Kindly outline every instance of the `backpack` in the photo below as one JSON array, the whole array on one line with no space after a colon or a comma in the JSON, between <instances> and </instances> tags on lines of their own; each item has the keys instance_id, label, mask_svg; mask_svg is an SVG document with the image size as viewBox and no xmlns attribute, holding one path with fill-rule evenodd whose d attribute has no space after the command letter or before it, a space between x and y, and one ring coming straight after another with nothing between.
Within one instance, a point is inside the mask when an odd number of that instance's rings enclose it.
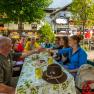
<instances>
[{"instance_id":1,"label":"backpack","mask_svg":"<svg viewBox=\"0 0 94 94\"><path fill-rule=\"evenodd\" d=\"M81 66L78 71L77 74L75 81L76 81L76 86L79 91L83 93L81 94L94 94L94 66L93 66L89 64L85 64Z\"/></svg>"}]
</instances>

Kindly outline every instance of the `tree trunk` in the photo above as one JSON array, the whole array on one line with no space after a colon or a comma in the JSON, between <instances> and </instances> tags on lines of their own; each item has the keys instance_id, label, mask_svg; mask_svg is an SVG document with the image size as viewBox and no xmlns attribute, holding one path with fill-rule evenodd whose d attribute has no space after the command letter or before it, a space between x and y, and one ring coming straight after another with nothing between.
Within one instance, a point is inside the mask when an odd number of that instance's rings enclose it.
<instances>
[{"instance_id":1,"label":"tree trunk","mask_svg":"<svg viewBox=\"0 0 94 94\"><path fill-rule=\"evenodd\" d=\"M84 38L85 30L85 22L82 23L82 28L83 36ZM84 47L84 40L83 38L82 44Z\"/></svg>"},{"instance_id":2,"label":"tree trunk","mask_svg":"<svg viewBox=\"0 0 94 94\"><path fill-rule=\"evenodd\" d=\"M23 22L21 21L19 21L18 26L18 31L21 36L21 32L22 33L24 29Z\"/></svg>"},{"instance_id":3,"label":"tree trunk","mask_svg":"<svg viewBox=\"0 0 94 94\"><path fill-rule=\"evenodd\" d=\"M83 21L82 28L83 34L84 36L85 28L85 23Z\"/></svg>"}]
</instances>

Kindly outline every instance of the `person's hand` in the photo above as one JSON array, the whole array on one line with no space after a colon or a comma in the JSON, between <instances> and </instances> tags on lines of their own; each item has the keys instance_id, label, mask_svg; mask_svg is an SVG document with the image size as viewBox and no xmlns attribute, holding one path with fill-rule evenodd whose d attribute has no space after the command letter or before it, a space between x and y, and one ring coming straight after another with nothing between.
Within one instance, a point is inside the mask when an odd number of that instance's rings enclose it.
<instances>
[{"instance_id":1,"label":"person's hand","mask_svg":"<svg viewBox=\"0 0 94 94\"><path fill-rule=\"evenodd\" d=\"M72 73L73 71L72 70L68 70L68 72Z\"/></svg>"},{"instance_id":2,"label":"person's hand","mask_svg":"<svg viewBox=\"0 0 94 94\"><path fill-rule=\"evenodd\" d=\"M42 52L47 50L44 48L38 48L37 51L38 53Z\"/></svg>"},{"instance_id":3,"label":"person's hand","mask_svg":"<svg viewBox=\"0 0 94 94\"><path fill-rule=\"evenodd\" d=\"M75 73L77 71L73 70L69 70L70 73Z\"/></svg>"},{"instance_id":4,"label":"person's hand","mask_svg":"<svg viewBox=\"0 0 94 94\"><path fill-rule=\"evenodd\" d=\"M62 56L62 60L63 62L67 60L67 57Z\"/></svg>"},{"instance_id":5,"label":"person's hand","mask_svg":"<svg viewBox=\"0 0 94 94\"><path fill-rule=\"evenodd\" d=\"M15 94L15 88L12 88L10 94Z\"/></svg>"},{"instance_id":6,"label":"person's hand","mask_svg":"<svg viewBox=\"0 0 94 94\"><path fill-rule=\"evenodd\" d=\"M7 91L9 92L7 94L15 94L15 88L12 87L8 87L8 90ZM6 94L6 93L5 93Z\"/></svg>"},{"instance_id":7,"label":"person's hand","mask_svg":"<svg viewBox=\"0 0 94 94\"><path fill-rule=\"evenodd\" d=\"M46 50L49 54L51 50L50 48L46 48Z\"/></svg>"},{"instance_id":8,"label":"person's hand","mask_svg":"<svg viewBox=\"0 0 94 94\"><path fill-rule=\"evenodd\" d=\"M2 83L0 85L0 94L15 94L15 88L8 86Z\"/></svg>"}]
</instances>

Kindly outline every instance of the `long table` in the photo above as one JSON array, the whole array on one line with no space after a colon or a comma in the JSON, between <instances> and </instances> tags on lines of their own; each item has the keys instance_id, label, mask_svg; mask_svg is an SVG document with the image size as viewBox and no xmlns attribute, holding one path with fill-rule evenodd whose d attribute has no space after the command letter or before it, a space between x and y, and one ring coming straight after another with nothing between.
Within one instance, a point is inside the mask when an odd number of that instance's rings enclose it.
<instances>
[{"instance_id":1,"label":"long table","mask_svg":"<svg viewBox=\"0 0 94 94\"><path fill-rule=\"evenodd\" d=\"M62 67L62 69L67 75L67 79L64 83L58 84L52 84L48 83L41 78L42 79L36 79L35 75L35 71L36 67L32 65L36 62L37 62L37 60L33 60L32 61L31 56L27 58L26 59L22 69L21 74L19 78L18 83L16 89L16 94L76 94L75 85L74 79L72 75ZM43 53L41 53L40 55L39 53L39 58L44 59L45 59L46 63L48 59L48 55ZM41 67L43 70L43 71L47 69L47 65L45 65Z\"/></svg>"}]
</instances>

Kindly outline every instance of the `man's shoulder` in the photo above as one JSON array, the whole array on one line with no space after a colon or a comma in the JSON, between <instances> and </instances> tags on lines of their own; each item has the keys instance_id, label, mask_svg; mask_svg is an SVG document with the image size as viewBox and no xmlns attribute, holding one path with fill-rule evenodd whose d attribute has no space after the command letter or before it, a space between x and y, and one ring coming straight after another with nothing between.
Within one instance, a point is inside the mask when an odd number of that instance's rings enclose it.
<instances>
[{"instance_id":1,"label":"man's shoulder","mask_svg":"<svg viewBox=\"0 0 94 94\"><path fill-rule=\"evenodd\" d=\"M2 67L5 61L5 59L1 54L0 56L0 67Z\"/></svg>"},{"instance_id":2,"label":"man's shoulder","mask_svg":"<svg viewBox=\"0 0 94 94\"><path fill-rule=\"evenodd\" d=\"M7 62L6 56L5 58L4 56L0 54L0 64L3 64L3 62Z\"/></svg>"},{"instance_id":3,"label":"man's shoulder","mask_svg":"<svg viewBox=\"0 0 94 94\"><path fill-rule=\"evenodd\" d=\"M34 45L37 49L39 46L40 46L36 41Z\"/></svg>"},{"instance_id":4,"label":"man's shoulder","mask_svg":"<svg viewBox=\"0 0 94 94\"><path fill-rule=\"evenodd\" d=\"M0 54L0 61L5 60L5 57L4 56Z\"/></svg>"},{"instance_id":5,"label":"man's shoulder","mask_svg":"<svg viewBox=\"0 0 94 94\"><path fill-rule=\"evenodd\" d=\"M66 51L72 51L72 48L70 47L68 48L64 48L61 50Z\"/></svg>"}]
</instances>

